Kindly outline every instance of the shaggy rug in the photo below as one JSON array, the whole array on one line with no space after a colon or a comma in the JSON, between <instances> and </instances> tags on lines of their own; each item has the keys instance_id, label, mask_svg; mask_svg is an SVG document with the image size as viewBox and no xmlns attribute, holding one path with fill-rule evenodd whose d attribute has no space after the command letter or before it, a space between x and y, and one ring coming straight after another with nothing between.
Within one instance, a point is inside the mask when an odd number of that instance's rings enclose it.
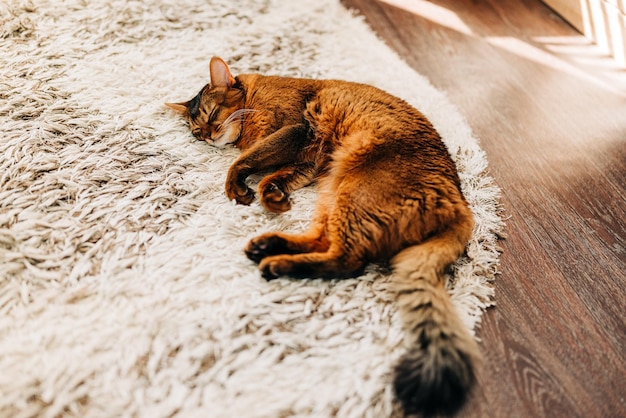
<instances>
[{"instance_id":1,"label":"shaggy rug","mask_svg":"<svg viewBox=\"0 0 626 418\"><path fill-rule=\"evenodd\" d=\"M314 186L295 193L293 210L281 215L267 214L257 202L247 208L228 201L223 192L226 170L239 153L236 149L219 150L193 139L185 123L162 104L191 98L208 79L208 60L213 55L223 56L233 71L353 80L374 84L408 100L430 118L444 138L459 167L464 189L478 222L466 257L457 264L449 285L454 304L469 329L474 329L484 308L494 303L491 282L498 267L497 236L502 226L497 204L498 190L486 172L486 159L464 119L442 94L400 60L356 17L334 0L210 0L3 0L0 10L0 417L379 417L396 415L389 371L403 350L400 322L388 285L390 273L382 266L371 266L359 279L336 281L279 279L268 284L241 251L249 238L268 230L302 231L310 218L316 195Z\"/></svg>"}]
</instances>

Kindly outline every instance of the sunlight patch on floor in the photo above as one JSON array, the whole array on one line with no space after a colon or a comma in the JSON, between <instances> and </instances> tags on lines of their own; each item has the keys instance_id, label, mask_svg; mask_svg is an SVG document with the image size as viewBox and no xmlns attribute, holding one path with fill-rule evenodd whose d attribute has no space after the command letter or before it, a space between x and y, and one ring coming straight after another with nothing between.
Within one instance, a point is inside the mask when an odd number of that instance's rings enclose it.
<instances>
[{"instance_id":1,"label":"sunlight patch on floor","mask_svg":"<svg viewBox=\"0 0 626 418\"><path fill-rule=\"evenodd\" d=\"M608 90L614 92L613 88L597 78L591 75L562 59L557 56L517 38L513 37L486 37L485 40L490 44L526 59L543 65L557 71L565 73L595 84Z\"/></svg>"},{"instance_id":2,"label":"sunlight patch on floor","mask_svg":"<svg viewBox=\"0 0 626 418\"><path fill-rule=\"evenodd\" d=\"M380 0L381 2L421 17L441 26L477 39L481 39L494 46L533 62L538 63L552 69L578 78L584 81L621 96L626 96L626 74L624 70L608 52L605 47L581 35L571 36L535 36L529 39L522 39L510 36L482 36L474 32L457 13L445 7L423 0Z\"/></svg>"},{"instance_id":3,"label":"sunlight patch on floor","mask_svg":"<svg viewBox=\"0 0 626 418\"><path fill-rule=\"evenodd\" d=\"M457 14L446 8L426 1L416 0L380 0L383 2L388 4L405 10L430 20L440 25L471 36L473 33L469 27L457 16Z\"/></svg>"}]
</instances>

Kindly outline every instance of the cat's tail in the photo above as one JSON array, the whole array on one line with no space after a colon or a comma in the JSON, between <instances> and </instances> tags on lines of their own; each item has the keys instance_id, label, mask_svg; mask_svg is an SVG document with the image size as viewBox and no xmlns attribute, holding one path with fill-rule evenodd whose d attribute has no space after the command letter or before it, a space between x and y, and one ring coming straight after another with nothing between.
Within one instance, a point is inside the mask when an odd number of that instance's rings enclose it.
<instances>
[{"instance_id":1,"label":"cat's tail","mask_svg":"<svg viewBox=\"0 0 626 418\"><path fill-rule=\"evenodd\" d=\"M408 349L396 366L394 380L395 391L406 412L412 413L419 412L429 415L437 413L450 414L457 411L463 404L467 395L475 380L474 370L481 357L478 346L458 316L446 290L444 272L463 252L466 244L470 239L473 227L473 220L468 208L467 213L450 226L447 230L418 245L407 248L399 253L392 261L394 269L394 285L404 326Z\"/></svg>"}]
</instances>

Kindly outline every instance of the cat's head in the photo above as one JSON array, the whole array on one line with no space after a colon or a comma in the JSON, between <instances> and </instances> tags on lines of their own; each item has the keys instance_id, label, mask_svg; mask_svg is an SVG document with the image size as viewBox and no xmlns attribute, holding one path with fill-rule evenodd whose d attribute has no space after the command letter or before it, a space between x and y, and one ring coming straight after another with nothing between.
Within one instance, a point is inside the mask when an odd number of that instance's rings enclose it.
<instances>
[{"instance_id":1,"label":"cat's head","mask_svg":"<svg viewBox=\"0 0 626 418\"><path fill-rule=\"evenodd\" d=\"M236 142L241 134L243 116L246 112L243 107L245 93L237 84L226 63L220 57L212 57L209 66L211 83L205 85L195 97L187 102L175 103L166 103L166 105L180 114L188 120L191 131L195 137L217 147L221 147Z\"/></svg>"}]
</instances>

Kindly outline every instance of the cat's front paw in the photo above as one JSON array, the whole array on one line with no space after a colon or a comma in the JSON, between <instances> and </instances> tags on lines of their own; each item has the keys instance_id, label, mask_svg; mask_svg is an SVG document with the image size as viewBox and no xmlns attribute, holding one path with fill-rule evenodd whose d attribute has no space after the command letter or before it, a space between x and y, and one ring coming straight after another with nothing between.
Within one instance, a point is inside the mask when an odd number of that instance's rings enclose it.
<instances>
[{"instance_id":1,"label":"cat's front paw","mask_svg":"<svg viewBox=\"0 0 626 418\"><path fill-rule=\"evenodd\" d=\"M255 197L255 194L253 190L246 186L232 185L226 185L226 194L230 201L234 199L237 203L245 205L250 205L253 201Z\"/></svg>"},{"instance_id":2,"label":"cat's front paw","mask_svg":"<svg viewBox=\"0 0 626 418\"><path fill-rule=\"evenodd\" d=\"M270 183L261 184L260 187L261 201L264 207L271 212L282 213L291 209L291 202L287 193L286 193L275 184L270 182Z\"/></svg>"}]
</instances>

